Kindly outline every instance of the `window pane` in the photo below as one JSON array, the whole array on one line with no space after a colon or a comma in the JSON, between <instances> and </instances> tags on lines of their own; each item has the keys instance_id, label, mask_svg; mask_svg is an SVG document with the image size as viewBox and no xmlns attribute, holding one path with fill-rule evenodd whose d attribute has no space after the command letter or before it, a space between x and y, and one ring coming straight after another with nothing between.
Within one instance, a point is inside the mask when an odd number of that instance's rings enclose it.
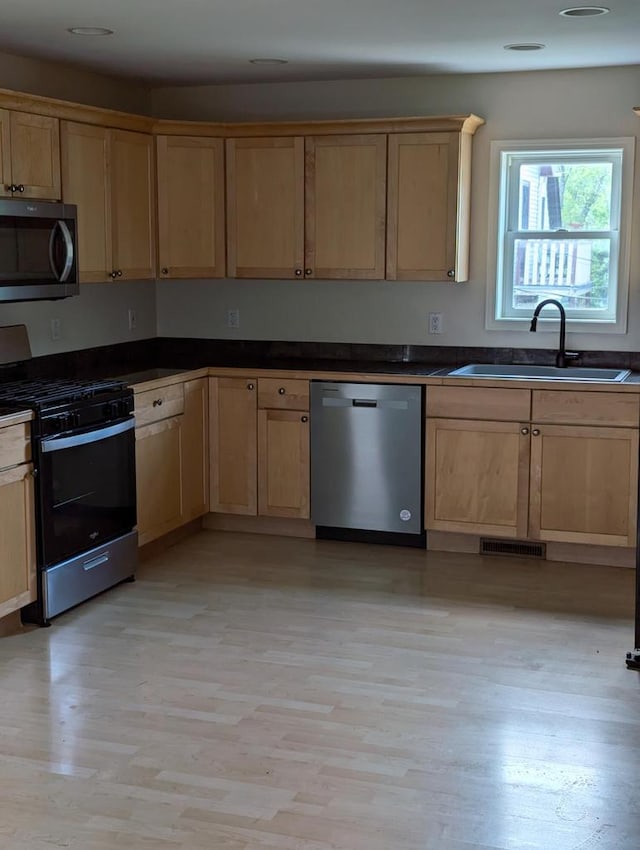
<instances>
[{"instance_id":1,"label":"window pane","mask_svg":"<svg viewBox=\"0 0 640 850\"><path fill-rule=\"evenodd\" d=\"M533 308L541 299L549 297L556 298L567 308L581 310L606 310L609 306L610 239L516 239L514 243L512 308Z\"/></svg>"},{"instance_id":2,"label":"window pane","mask_svg":"<svg viewBox=\"0 0 640 850\"><path fill-rule=\"evenodd\" d=\"M519 198L518 230L553 231L564 229L571 231L605 231L611 229L611 206L613 167L611 162L585 163L561 162L550 160L546 162L521 163L519 170Z\"/></svg>"}]
</instances>

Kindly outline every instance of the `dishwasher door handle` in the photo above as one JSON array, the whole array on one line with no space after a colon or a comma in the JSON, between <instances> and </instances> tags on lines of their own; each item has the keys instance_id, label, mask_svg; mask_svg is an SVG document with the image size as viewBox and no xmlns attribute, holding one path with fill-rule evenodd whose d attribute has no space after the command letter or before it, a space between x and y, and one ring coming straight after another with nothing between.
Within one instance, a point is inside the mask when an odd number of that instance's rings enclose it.
<instances>
[{"instance_id":1,"label":"dishwasher door handle","mask_svg":"<svg viewBox=\"0 0 640 850\"><path fill-rule=\"evenodd\" d=\"M359 407L376 408L378 404L376 399L358 399L354 398L352 401L352 407Z\"/></svg>"}]
</instances>

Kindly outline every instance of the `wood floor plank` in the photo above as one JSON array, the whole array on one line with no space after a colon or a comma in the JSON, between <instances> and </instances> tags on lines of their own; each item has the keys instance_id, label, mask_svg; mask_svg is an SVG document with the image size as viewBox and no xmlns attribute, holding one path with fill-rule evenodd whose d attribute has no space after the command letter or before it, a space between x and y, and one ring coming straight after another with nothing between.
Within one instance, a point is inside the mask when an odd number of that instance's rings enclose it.
<instances>
[{"instance_id":1,"label":"wood floor plank","mask_svg":"<svg viewBox=\"0 0 640 850\"><path fill-rule=\"evenodd\" d=\"M0 640L0 846L3 850L122 850L451 850L638 850L640 839L640 678L625 669L623 659L632 639L633 574L630 570L330 542L203 531L144 561L136 584L118 587L58 618L51 629L18 629Z\"/></svg>"}]
</instances>

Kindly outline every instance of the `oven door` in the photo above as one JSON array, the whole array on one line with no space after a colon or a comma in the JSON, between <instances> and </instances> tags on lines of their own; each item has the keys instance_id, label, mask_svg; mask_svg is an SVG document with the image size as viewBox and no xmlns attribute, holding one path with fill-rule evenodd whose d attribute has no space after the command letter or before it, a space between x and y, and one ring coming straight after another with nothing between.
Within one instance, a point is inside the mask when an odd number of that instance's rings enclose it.
<instances>
[{"instance_id":1,"label":"oven door","mask_svg":"<svg viewBox=\"0 0 640 850\"><path fill-rule=\"evenodd\" d=\"M134 433L135 421L132 416L124 421L113 423L88 431L40 440L39 449L38 480L40 521L39 560L41 567L46 567L93 548L131 531L136 525L135 443Z\"/></svg>"}]
</instances>

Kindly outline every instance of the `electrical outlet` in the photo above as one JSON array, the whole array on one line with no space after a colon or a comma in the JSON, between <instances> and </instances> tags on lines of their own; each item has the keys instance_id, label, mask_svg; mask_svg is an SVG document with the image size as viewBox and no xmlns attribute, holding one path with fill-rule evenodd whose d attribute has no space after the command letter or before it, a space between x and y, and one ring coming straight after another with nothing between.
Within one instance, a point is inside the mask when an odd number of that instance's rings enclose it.
<instances>
[{"instance_id":1,"label":"electrical outlet","mask_svg":"<svg viewBox=\"0 0 640 850\"><path fill-rule=\"evenodd\" d=\"M50 323L51 339L54 341L60 340L61 336L61 320L58 318L52 318Z\"/></svg>"},{"instance_id":2,"label":"electrical outlet","mask_svg":"<svg viewBox=\"0 0 640 850\"><path fill-rule=\"evenodd\" d=\"M227 310L227 327L231 329L240 329L240 312L239 308L232 308Z\"/></svg>"},{"instance_id":3,"label":"electrical outlet","mask_svg":"<svg viewBox=\"0 0 640 850\"><path fill-rule=\"evenodd\" d=\"M130 307L128 310L128 325L129 331L135 330L137 326L137 320L136 311Z\"/></svg>"},{"instance_id":4,"label":"electrical outlet","mask_svg":"<svg viewBox=\"0 0 640 850\"><path fill-rule=\"evenodd\" d=\"M443 325L444 321L443 317L443 313L439 312L429 312L429 334L441 334L443 331Z\"/></svg>"}]
</instances>

